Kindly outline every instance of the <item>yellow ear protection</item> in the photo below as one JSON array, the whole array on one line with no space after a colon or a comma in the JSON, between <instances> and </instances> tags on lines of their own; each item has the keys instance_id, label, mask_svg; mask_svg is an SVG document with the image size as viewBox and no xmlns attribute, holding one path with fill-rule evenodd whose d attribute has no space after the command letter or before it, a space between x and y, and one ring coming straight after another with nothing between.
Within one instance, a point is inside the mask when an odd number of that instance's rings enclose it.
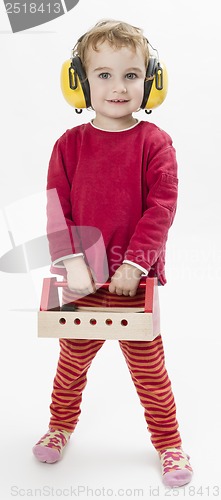
<instances>
[{"instance_id":1,"label":"yellow ear protection","mask_svg":"<svg viewBox=\"0 0 221 500\"><path fill-rule=\"evenodd\" d=\"M143 100L140 107L146 111L150 113L152 109L157 107L162 104L166 97L168 88L168 77L166 68L164 64L159 62L159 60L153 56L150 56L145 78L144 85L144 93Z\"/></svg>"},{"instance_id":2,"label":"yellow ear protection","mask_svg":"<svg viewBox=\"0 0 221 500\"><path fill-rule=\"evenodd\" d=\"M91 106L90 91L89 83L87 78L86 73L82 64L79 56L74 56L73 58L64 62L62 66L61 73L61 88L65 99L71 106L75 107L78 113L83 108L88 108Z\"/></svg>"},{"instance_id":3,"label":"yellow ear protection","mask_svg":"<svg viewBox=\"0 0 221 500\"><path fill-rule=\"evenodd\" d=\"M64 98L70 105L74 107L76 112L79 113L85 108L91 107L90 90L89 83L83 66L79 56L75 56L64 62L61 69L61 87ZM165 65L159 62L159 58L151 55L149 59L144 85L144 93L143 100L140 106L143 109L148 113L153 109L162 104L166 97L168 86L168 80L167 71Z\"/></svg>"}]
</instances>

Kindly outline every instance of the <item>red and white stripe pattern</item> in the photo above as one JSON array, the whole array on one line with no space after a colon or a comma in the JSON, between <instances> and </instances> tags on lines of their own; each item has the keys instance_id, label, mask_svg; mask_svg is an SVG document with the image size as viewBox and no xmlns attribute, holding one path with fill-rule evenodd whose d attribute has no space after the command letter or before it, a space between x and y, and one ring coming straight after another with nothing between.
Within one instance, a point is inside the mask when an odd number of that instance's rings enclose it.
<instances>
[{"instance_id":1,"label":"red and white stripe pattern","mask_svg":"<svg viewBox=\"0 0 221 500\"><path fill-rule=\"evenodd\" d=\"M63 304L71 303L74 302L77 307L99 307L106 308L123 307L144 308L145 294L145 288L138 288L135 296L133 297L118 296L118 295L110 293L106 288L100 288L93 294L91 294L77 300L75 295L66 287L63 288L62 300Z\"/></svg>"},{"instance_id":2,"label":"red and white stripe pattern","mask_svg":"<svg viewBox=\"0 0 221 500\"><path fill-rule=\"evenodd\" d=\"M123 353L141 403L144 408L144 414L154 447L159 451L171 447L182 446L176 418L176 408L169 378L164 364L164 352L161 335L149 342L137 341L118 341ZM81 412L80 407L82 397L82 392L86 385L87 379L87 371L94 357L105 341L101 340L73 339L60 339L60 355L52 393L50 428L55 429L64 429L72 433L77 423ZM106 289L100 289L95 293L83 298L76 302L83 307L99 306L110 307L122 307L129 302L132 307L144 307L145 290L139 289L136 296L131 298L110 294ZM71 302L71 293L66 287L63 291L63 303Z\"/></svg>"}]
</instances>

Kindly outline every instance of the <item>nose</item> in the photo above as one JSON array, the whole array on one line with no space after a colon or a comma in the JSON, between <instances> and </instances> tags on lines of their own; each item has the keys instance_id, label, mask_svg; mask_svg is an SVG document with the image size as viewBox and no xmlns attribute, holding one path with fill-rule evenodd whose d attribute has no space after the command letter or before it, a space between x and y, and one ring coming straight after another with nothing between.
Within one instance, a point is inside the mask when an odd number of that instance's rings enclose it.
<instances>
[{"instance_id":1,"label":"nose","mask_svg":"<svg viewBox=\"0 0 221 500\"><path fill-rule=\"evenodd\" d=\"M126 93L127 91L125 84L125 82L120 81L116 81L113 86L113 92L116 93L120 94L122 93Z\"/></svg>"}]
</instances>

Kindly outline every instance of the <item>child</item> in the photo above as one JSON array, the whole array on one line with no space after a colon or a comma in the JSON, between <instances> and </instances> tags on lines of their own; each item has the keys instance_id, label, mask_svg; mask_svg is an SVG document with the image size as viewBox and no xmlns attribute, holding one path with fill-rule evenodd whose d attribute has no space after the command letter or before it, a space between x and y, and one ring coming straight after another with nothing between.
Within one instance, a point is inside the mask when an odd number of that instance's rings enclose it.
<instances>
[{"instance_id":1,"label":"child","mask_svg":"<svg viewBox=\"0 0 221 500\"><path fill-rule=\"evenodd\" d=\"M80 38L74 52L79 55L89 83L91 102L96 117L89 123L78 126L66 131L55 144L49 165L47 189L57 191L67 226L70 231L75 227L97 227L102 234L106 250L111 282L108 290L100 289L96 290L93 278L94 269L90 269L82 248L80 237L75 239L70 250L64 235L59 233L59 238L49 239L54 272L66 274L68 285L64 292L64 302L71 302L72 294L79 294L78 306L102 305L143 304L144 294L138 287L142 276L157 276L160 283L165 284L164 262L165 246L169 230L175 214L177 197L177 164L171 138L154 124L138 120L131 114L139 109L143 99L145 78L149 55L148 43L141 30L126 23L115 21L102 21ZM191 481L192 471L187 455L182 449L176 414L176 409L170 381L165 367L162 340L160 335L150 342L132 341L119 341L139 397L145 411L145 417L151 436L151 440L161 459L164 484L168 486L181 486ZM53 463L60 459L64 448L78 421L83 390L86 384L87 371L94 357L103 344L104 340L88 340L60 339L61 351L53 387L49 430L33 448L34 455L42 462ZM56 225L56 215L48 204L48 221Z\"/></svg>"}]
</instances>

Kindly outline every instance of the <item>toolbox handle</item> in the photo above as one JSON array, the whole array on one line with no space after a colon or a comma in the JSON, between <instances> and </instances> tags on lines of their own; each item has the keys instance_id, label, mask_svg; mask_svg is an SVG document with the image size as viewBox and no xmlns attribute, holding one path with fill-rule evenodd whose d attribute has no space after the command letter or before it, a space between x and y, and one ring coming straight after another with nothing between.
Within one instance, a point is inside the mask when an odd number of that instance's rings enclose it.
<instances>
[{"instance_id":1,"label":"toolbox handle","mask_svg":"<svg viewBox=\"0 0 221 500\"><path fill-rule=\"evenodd\" d=\"M68 283L65 281L56 281L58 282L54 282L54 286L61 287L68 287ZM96 286L99 288L108 288L111 282L109 281L102 284L103 283L95 283L95 287ZM139 287L146 287L146 282L140 282L139 285Z\"/></svg>"}]
</instances>

